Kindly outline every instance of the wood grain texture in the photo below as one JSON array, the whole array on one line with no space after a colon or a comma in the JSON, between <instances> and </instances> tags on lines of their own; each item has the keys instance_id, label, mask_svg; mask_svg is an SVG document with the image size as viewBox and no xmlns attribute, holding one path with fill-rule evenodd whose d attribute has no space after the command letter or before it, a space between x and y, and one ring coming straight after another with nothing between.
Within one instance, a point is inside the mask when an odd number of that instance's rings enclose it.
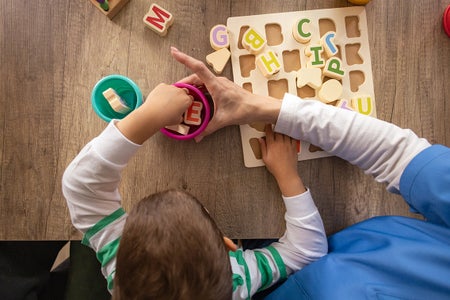
<instances>
[{"instance_id":1,"label":"wood grain texture","mask_svg":"<svg viewBox=\"0 0 450 300\"><path fill-rule=\"evenodd\" d=\"M61 189L61 177L65 168L86 143L101 132L107 124L96 116L90 105L90 93L95 83L105 75L122 74L136 81L145 96L160 82L172 83L190 73L169 56L169 47L173 45L204 61L207 54L213 52L209 44L209 31L212 26L225 23L228 16L236 16L349 6L346 1L234 1L167 1L163 6L174 15L175 20L166 37L161 37L146 28L141 19L148 10L150 1L132 0L111 20L99 13L91 3L84 0L48 2L0 0L1 95L0 100L0 240L55 240L81 237L72 227ZM128 210L141 198L151 193L169 188L185 189L201 200L211 213L225 234L233 238L279 237L284 231L284 210L275 181L264 168L245 169L238 127L232 126L221 130L199 143L170 140L159 133L143 146L124 171L121 187L124 207ZM450 145L450 106L447 101L450 97L450 41L442 29L442 14L449 1L422 0L411 3L406 0L391 2L374 0L366 6L378 118L409 128L434 143ZM390 214L413 216L400 197L386 192L385 187L346 162L334 157L298 163L298 169L306 184L310 187L329 234L372 216ZM227 64L222 75L231 79L231 65Z\"/></svg>"}]
</instances>

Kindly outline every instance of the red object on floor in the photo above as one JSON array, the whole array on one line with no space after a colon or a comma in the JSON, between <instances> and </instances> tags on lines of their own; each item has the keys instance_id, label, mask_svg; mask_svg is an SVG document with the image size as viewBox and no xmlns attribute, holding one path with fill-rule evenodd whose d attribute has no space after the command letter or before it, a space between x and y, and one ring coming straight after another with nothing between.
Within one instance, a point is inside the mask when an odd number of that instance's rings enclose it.
<instances>
[{"instance_id":1,"label":"red object on floor","mask_svg":"<svg viewBox=\"0 0 450 300\"><path fill-rule=\"evenodd\" d=\"M446 33L450 38L450 4L445 10L443 16L443 26Z\"/></svg>"}]
</instances>

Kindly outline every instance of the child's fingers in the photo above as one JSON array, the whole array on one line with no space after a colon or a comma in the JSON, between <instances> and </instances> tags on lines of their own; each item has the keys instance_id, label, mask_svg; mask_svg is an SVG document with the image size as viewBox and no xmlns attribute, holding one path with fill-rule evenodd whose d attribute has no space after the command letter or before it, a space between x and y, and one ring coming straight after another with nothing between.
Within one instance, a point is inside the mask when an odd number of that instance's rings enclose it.
<instances>
[{"instance_id":1,"label":"child's fingers","mask_svg":"<svg viewBox=\"0 0 450 300\"><path fill-rule=\"evenodd\" d=\"M263 159L267 156L267 146L265 138L263 137L264 138L259 138L258 140L260 145L261 151L261 152Z\"/></svg>"},{"instance_id":2,"label":"child's fingers","mask_svg":"<svg viewBox=\"0 0 450 300\"><path fill-rule=\"evenodd\" d=\"M265 127L266 139L267 143L271 143L275 140L274 133L272 127L272 125L270 124L266 124Z\"/></svg>"},{"instance_id":3,"label":"child's fingers","mask_svg":"<svg viewBox=\"0 0 450 300\"><path fill-rule=\"evenodd\" d=\"M201 81L197 74L192 74L188 76L178 81L178 82L183 83L189 84L197 86L201 86L204 85L203 81Z\"/></svg>"}]
</instances>

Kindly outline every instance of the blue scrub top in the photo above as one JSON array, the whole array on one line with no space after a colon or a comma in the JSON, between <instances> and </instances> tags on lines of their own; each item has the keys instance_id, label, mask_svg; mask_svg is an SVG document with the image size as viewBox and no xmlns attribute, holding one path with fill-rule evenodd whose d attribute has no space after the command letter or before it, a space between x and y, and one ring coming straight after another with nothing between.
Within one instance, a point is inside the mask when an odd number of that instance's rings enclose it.
<instances>
[{"instance_id":1,"label":"blue scrub top","mask_svg":"<svg viewBox=\"0 0 450 300\"><path fill-rule=\"evenodd\" d=\"M394 299L450 299L450 149L440 145L434 145L419 153L407 166L400 180L400 192L413 211L421 213L427 220L421 220L397 216L386 216L372 218L349 227L329 237L329 253L321 259L307 266L289 277L287 281L269 295L266 299Z\"/></svg>"}]
</instances>

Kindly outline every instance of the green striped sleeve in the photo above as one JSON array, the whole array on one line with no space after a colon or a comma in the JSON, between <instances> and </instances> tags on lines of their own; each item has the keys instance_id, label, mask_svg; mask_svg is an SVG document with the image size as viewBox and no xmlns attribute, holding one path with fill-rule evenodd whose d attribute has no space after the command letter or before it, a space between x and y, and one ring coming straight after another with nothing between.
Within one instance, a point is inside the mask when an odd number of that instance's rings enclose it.
<instances>
[{"instance_id":1,"label":"green striped sleeve","mask_svg":"<svg viewBox=\"0 0 450 300\"><path fill-rule=\"evenodd\" d=\"M111 272L112 273L108 275L106 279L107 281L107 287L109 291L112 291L113 287L114 280L115 270Z\"/></svg>"},{"instance_id":2,"label":"green striped sleeve","mask_svg":"<svg viewBox=\"0 0 450 300\"><path fill-rule=\"evenodd\" d=\"M102 267L105 267L112 258L116 257L119 246L120 241L120 237L107 244L98 251L96 255Z\"/></svg>"},{"instance_id":3,"label":"green striped sleeve","mask_svg":"<svg viewBox=\"0 0 450 300\"><path fill-rule=\"evenodd\" d=\"M280 280L285 280L287 277L287 272L286 267L278 251L272 246L268 246L266 249L271 253L280 272Z\"/></svg>"},{"instance_id":4,"label":"green striped sleeve","mask_svg":"<svg viewBox=\"0 0 450 300\"><path fill-rule=\"evenodd\" d=\"M235 291L237 287L243 285L243 280L242 276L241 276L238 274L233 274L232 278L233 282L233 292Z\"/></svg>"},{"instance_id":5,"label":"green striped sleeve","mask_svg":"<svg viewBox=\"0 0 450 300\"><path fill-rule=\"evenodd\" d=\"M82 242L83 245L90 246L90 239L97 233L116 220L123 216L125 213L124 209L121 207L111 214L107 216L102 219L91 228L87 231L83 237Z\"/></svg>"},{"instance_id":6,"label":"green striped sleeve","mask_svg":"<svg viewBox=\"0 0 450 300\"><path fill-rule=\"evenodd\" d=\"M247 287L248 295L248 299L250 299L251 289L251 281L250 274L247 263L246 262L243 256L243 251L240 249L238 249L238 250L234 252L232 251L229 252L229 256L234 257L235 257L238 264L244 267L245 275L245 280Z\"/></svg>"},{"instance_id":7,"label":"green striped sleeve","mask_svg":"<svg viewBox=\"0 0 450 300\"><path fill-rule=\"evenodd\" d=\"M256 260L258 269L261 275L261 286L258 290L258 291L262 291L270 286L273 280L273 272L272 268L271 268L268 260L264 254L260 252L256 251L254 253Z\"/></svg>"}]
</instances>

